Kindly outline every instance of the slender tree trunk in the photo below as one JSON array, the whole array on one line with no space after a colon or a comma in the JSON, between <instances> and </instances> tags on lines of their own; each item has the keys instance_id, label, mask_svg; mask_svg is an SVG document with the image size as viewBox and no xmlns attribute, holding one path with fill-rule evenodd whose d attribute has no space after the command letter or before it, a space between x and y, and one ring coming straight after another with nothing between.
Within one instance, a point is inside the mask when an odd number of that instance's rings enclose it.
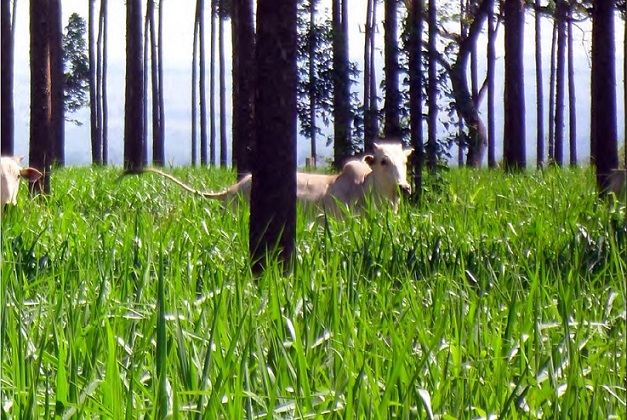
<instances>
[{"instance_id":1,"label":"slender tree trunk","mask_svg":"<svg viewBox=\"0 0 627 420\"><path fill-rule=\"evenodd\" d=\"M505 0L504 6L505 18L505 90L504 95L505 99L504 114L504 165L506 170L517 170L524 169L526 165L524 81L523 71L524 65L523 50L524 28L524 4L519 0Z\"/></svg>"},{"instance_id":2,"label":"slender tree trunk","mask_svg":"<svg viewBox=\"0 0 627 420\"><path fill-rule=\"evenodd\" d=\"M371 55L371 49L372 45L371 40L374 34L373 15L374 0L367 0L366 5L366 20L364 34L364 98L363 102L364 106L364 151L368 151L373 150L373 145L376 134L373 129L373 120L377 115L373 115L370 109L372 90L371 79L373 75L373 67L370 59Z\"/></svg>"},{"instance_id":3,"label":"slender tree trunk","mask_svg":"<svg viewBox=\"0 0 627 420\"><path fill-rule=\"evenodd\" d=\"M144 121L142 135L142 154L143 166L147 166L149 164L148 157L148 123L149 119L148 114L149 109L147 105L149 76L148 72L150 67L148 62L150 54L149 53L149 41L150 43L149 34L150 30L149 25L149 17L147 12L144 19L143 48L143 59L142 70L143 84L142 88L143 108L143 115ZM147 0L147 10L148 8L148 3L152 0Z\"/></svg>"},{"instance_id":4,"label":"slender tree trunk","mask_svg":"<svg viewBox=\"0 0 627 420\"><path fill-rule=\"evenodd\" d=\"M224 21L225 17L224 14L225 0L220 0L218 20L219 63L219 79L220 101L220 167L227 167L227 148L226 125L226 73L225 56Z\"/></svg>"},{"instance_id":5,"label":"slender tree trunk","mask_svg":"<svg viewBox=\"0 0 627 420\"><path fill-rule=\"evenodd\" d=\"M428 46L429 54L428 81L427 93L428 101L428 140L426 145L427 165L431 171L435 171L437 164L437 116L438 112L437 101L437 95L438 91L437 82L437 52L436 48L437 38L437 26L436 0L429 0L429 8L428 12L429 26Z\"/></svg>"},{"instance_id":6,"label":"slender tree trunk","mask_svg":"<svg viewBox=\"0 0 627 420\"><path fill-rule=\"evenodd\" d=\"M105 166L108 161L108 107L107 84L107 67L108 46L107 23L108 19L107 4L108 0L101 0L100 20L99 35L97 43L97 47L98 55L97 60L98 64L97 69L97 111L100 129L100 139L102 162Z\"/></svg>"},{"instance_id":7,"label":"slender tree trunk","mask_svg":"<svg viewBox=\"0 0 627 420\"><path fill-rule=\"evenodd\" d=\"M487 58L487 76L486 76L488 87L487 119L488 123L488 168L497 168L495 145L496 140L495 119L495 75L496 59L495 38L494 7L491 6L488 19L488 35Z\"/></svg>"},{"instance_id":8,"label":"slender tree trunk","mask_svg":"<svg viewBox=\"0 0 627 420\"><path fill-rule=\"evenodd\" d=\"M370 102L368 106L370 118L370 131L372 134L373 141L379 134L379 121L377 80L376 76L375 65L376 36L375 36L377 4L377 0L372 0L373 2L372 7L371 32L369 53L370 53L369 59L371 72L370 77Z\"/></svg>"},{"instance_id":9,"label":"slender tree trunk","mask_svg":"<svg viewBox=\"0 0 627 420\"><path fill-rule=\"evenodd\" d=\"M415 151L411 154L414 178L414 193L417 201L420 200L422 192L422 175L424 156L423 150L422 115L422 34L423 30L422 5L422 0L412 0L409 7L408 19L409 35L408 45L409 49L409 66L410 114L410 142Z\"/></svg>"},{"instance_id":10,"label":"slender tree trunk","mask_svg":"<svg viewBox=\"0 0 627 420\"><path fill-rule=\"evenodd\" d=\"M209 156L210 165L216 165L216 121L215 114L216 116L215 105L215 76L216 26L216 19L218 18L217 11L217 3L219 0L211 0L211 22L210 45L210 86L209 90L210 94L209 101L210 139L209 149L210 157Z\"/></svg>"},{"instance_id":11,"label":"slender tree trunk","mask_svg":"<svg viewBox=\"0 0 627 420\"><path fill-rule=\"evenodd\" d=\"M290 262L295 246L296 197L296 92L297 80L296 57L297 46L296 17L296 0L257 0L256 86L255 123L257 138L253 174L254 181L252 185L251 198L249 246L253 272L259 273L266 268L266 263L274 257L273 252L278 251L278 260L284 263Z\"/></svg>"},{"instance_id":12,"label":"slender tree trunk","mask_svg":"<svg viewBox=\"0 0 627 420\"><path fill-rule=\"evenodd\" d=\"M154 12L154 0L150 0L149 5L150 9L146 12L149 17L150 34L151 62L152 104L152 124L153 146L153 155L152 160L154 165L159 166L163 166L165 162L164 140L162 136L163 132L161 127L162 123L161 118L162 113L160 108L161 104L161 99L162 94L160 90L159 75L159 70L160 64L158 51L161 47L157 39L157 34Z\"/></svg>"},{"instance_id":13,"label":"slender tree trunk","mask_svg":"<svg viewBox=\"0 0 627 420\"><path fill-rule=\"evenodd\" d=\"M197 119L198 108L197 99L197 89L198 71L197 60L198 54L199 22L198 22L202 0L197 0L194 30L192 54L191 105L192 114L191 117L191 166L197 166L197 147L198 142Z\"/></svg>"},{"instance_id":14,"label":"slender tree trunk","mask_svg":"<svg viewBox=\"0 0 627 420\"><path fill-rule=\"evenodd\" d=\"M402 135L400 124L400 96L398 84L398 45L397 0L384 0L385 12L384 28L385 48L385 103L384 107L385 111L385 119L384 134L386 138L400 138Z\"/></svg>"},{"instance_id":15,"label":"slender tree trunk","mask_svg":"<svg viewBox=\"0 0 627 420\"><path fill-rule=\"evenodd\" d=\"M232 163L237 172L238 181L242 178L251 171L251 152L254 142L254 70L254 42L253 5L251 0L241 0L233 3L232 17L233 31L233 94L232 147Z\"/></svg>"},{"instance_id":16,"label":"slender tree trunk","mask_svg":"<svg viewBox=\"0 0 627 420\"><path fill-rule=\"evenodd\" d=\"M556 84L555 113L555 163L559 166L563 166L563 151L564 135L565 87L566 48L566 19L567 7L566 0L556 0L556 7L557 41Z\"/></svg>"},{"instance_id":17,"label":"slender tree trunk","mask_svg":"<svg viewBox=\"0 0 627 420\"><path fill-rule=\"evenodd\" d=\"M557 25L554 21L551 49L550 57L549 94L549 116L548 139L548 160L550 164L555 164L555 139L554 130L555 126L554 121L555 111L555 93L556 57L557 35Z\"/></svg>"},{"instance_id":18,"label":"slender tree trunk","mask_svg":"<svg viewBox=\"0 0 627 420\"><path fill-rule=\"evenodd\" d=\"M350 83L348 71L348 34L346 30L347 23L346 20L347 11L346 0L333 0L332 6L333 42L333 63L334 85L333 111L334 119L334 165L337 169L341 168L345 160L351 154L350 125Z\"/></svg>"},{"instance_id":19,"label":"slender tree trunk","mask_svg":"<svg viewBox=\"0 0 627 420\"><path fill-rule=\"evenodd\" d=\"M127 0L126 6L127 16L127 25L126 46L127 50L126 69L125 112L124 141L124 165L126 170L136 172L141 169L143 160L142 155L143 146L142 139L144 122L143 117L144 100L142 96L143 76L142 38L141 27L142 17L140 0Z\"/></svg>"},{"instance_id":20,"label":"slender tree trunk","mask_svg":"<svg viewBox=\"0 0 627 420\"><path fill-rule=\"evenodd\" d=\"M535 0L535 54L536 98L536 158L537 168L540 169L544 166L544 147L545 143L544 136L544 99L543 86L542 63L542 54L541 17L540 10L541 4L540 0Z\"/></svg>"},{"instance_id":21,"label":"slender tree trunk","mask_svg":"<svg viewBox=\"0 0 627 420\"><path fill-rule=\"evenodd\" d=\"M614 30L614 0L597 0L593 11L592 44L591 101L591 160L596 169L597 186L601 195L605 195L609 189L611 171L618 167L616 105L615 43Z\"/></svg>"},{"instance_id":22,"label":"slender tree trunk","mask_svg":"<svg viewBox=\"0 0 627 420\"><path fill-rule=\"evenodd\" d=\"M1 0L0 4L1 8L1 32L0 36L1 46L1 79L0 88L1 96L0 129L1 133L0 138L0 147L1 155L14 155L14 106L13 57L14 57L13 48L14 41L13 39L11 17L11 0Z\"/></svg>"},{"instance_id":23,"label":"slender tree trunk","mask_svg":"<svg viewBox=\"0 0 627 420\"><path fill-rule=\"evenodd\" d=\"M50 0L49 18L51 23L49 28L50 48L51 94L51 128L53 138L51 148L52 158L52 162L59 166L63 166L65 162L65 114L64 91L64 73L63 50L63 26L61 4L61 0Z\"/></svg>"},{"instance_id":24,"label":"slender tree trunk","mask_svg":"<svg viewBox=\"0 0 627 420\"><path fill-rule=\"evenodd\" d=\"M207 142L207 117L206 94L206 88L205 49L205 29L204 0L199 0L198 14L198 46L199 44L198 59L199 66L198 73L198 77L199 107L200 131L200 162L202 166L206 166L208 157Z\"/></svg>"},{"instance_id":25,"label":"slender tree trunk","mask_svg":"<svg viewBox=\"0 0 627 420\"><path fill-rule=\"evenodd\" d=\"M568 40L568 81L569 103L569 139L570 161L570 166L573 167L577 166L577 140L576 106L574 66L573 32L572 11L572 2L568 7Z\"/></svg>"},{"instance_id":26,"label":"slender tree trunk","mask_svg":"<svg viewBox=\"0 0 627 420\"><path fill-rule=\"evenodd\" d=\"M98 90L96 65L97 53L95 42L95 35L96 27L94 21L94 7L95 0L89 0L88 13L88 56L90 72L89 78L90 112L90 132L92 152L92 162L97 165L102 165L103 161L102 156L102 146L100 130L100 121L98 117L98 103L97 90Z\"/></svg>"},{"instance_id":27,"label":"slender tree trunk","mask_svg":"<svg viewBox=\"0 0 627 420\"><path fill-rule=\"evenodd\" d=\"M158 97L159 119L159 146L156 148L159 154L158 158L153 158L157 164L165 165L165 113L164 109L163 62L163 6L164 0L159 0L159 7L158 20L159 24L157 36L157 59Z\"/></svg>"},{"instance_id":28,"label":"slender tree trunk","mask_svg":"<svg viewBox=\"0 0 627 420\"><path fill-rule=\"evenodd\" d=\"M317 157L317 147L316 143L318 130L316 121L317 109L317 105L315 89L316 81L316 62L317 38L315 30L316 0L310 0L310 11L309 44L309 49L308 53L309 57L309 82L310 86L309 91L310 119L311 120L310 135L311 146L310 151L313 167L316 167Z\"/></svg>"},{"instance_id":29,"label":"slender tree trunk","mask_svg":"<svg viewBox=\"0 0 627 420\"><path fill-rule=\"evenodd\" d=\"M53 139L51 115L51 83L50 60L51 49L49 35L50 18L49 11L50 4L49 0L30 0L30 51L31 85L30 132L30 145L29 162L30 166L37 168L44 174L44 180L35 182L42 182L43 193L50 194L50 171L52 160L52 143Z\"/></svg>"}]
</instances>

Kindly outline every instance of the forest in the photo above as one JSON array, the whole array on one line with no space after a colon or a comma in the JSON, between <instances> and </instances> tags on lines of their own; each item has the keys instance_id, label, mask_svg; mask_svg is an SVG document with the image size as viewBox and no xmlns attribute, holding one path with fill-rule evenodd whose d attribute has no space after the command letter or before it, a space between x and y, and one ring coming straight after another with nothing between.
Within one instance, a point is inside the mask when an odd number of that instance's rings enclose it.
<instances>
[{"instance_id":1,"label":"forest","mask_svg":"<svg viewBox=\"0 0 627 420\"><path fill-rule=\"evenodd\" d=\"M2 208L1 333L0 393L2 417L211 418L395 417L414 418L624 418L627 412L626 357L627 210L625 203L625 139L618 138L627 123L627 56L626 3L619 0L362 0L196 0L188 85L177 88L190 90L189 138L169 138L164 46L165 0L127 0L124 5L124 92L111 92L108 79L111 30L108 0L89 0L86 16L62 14L69 0L29 0L29 164L44 176L21 191L18 206ZM399 211L369 203L362 211L310 218L296 203L297 141L308 142L306 172L337 173L347 160L374 153L376 143L392 140L412 149L407 165L411 196L403 196ZM1 156L15 155L15 33L17 0L2 0ZM157 167L191 184L216 192L252 173L250 204L233 209L180 190L166 180L143 172ZM66 131L82 108L88 108L89 139L83 144L92 166L66 165ZM190 166L171 167L167 153L169 142L190 143ZM589 117L589 156L581 156L577 105L585 103ZM111 164L111 125L123 124L123 168ZM578 84L575 58L582 44L588 49L589 89ZM112 97L124 96L123 122L110 120ZM589 28L589 43L573 42L581 28ZM359 40L349 25L360 7ZM355 61L351 52L357 44L364 55ZM321 143L332 151L331 157L321 154ZM525 100L531 89L536 101Z\"/></svg>"}]
</instances>

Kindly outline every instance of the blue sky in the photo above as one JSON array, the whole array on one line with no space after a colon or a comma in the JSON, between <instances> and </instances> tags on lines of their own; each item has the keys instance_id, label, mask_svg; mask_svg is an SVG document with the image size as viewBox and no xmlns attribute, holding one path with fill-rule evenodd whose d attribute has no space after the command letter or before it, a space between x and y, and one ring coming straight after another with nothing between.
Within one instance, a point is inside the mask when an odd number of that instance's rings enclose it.
<instances>
[{"instance_id":1,"label":"blue sky","mask_svg":"<svg viewBox=\"0 0 627 420\"><path fill-rule=\"evenodd\" d=\"M164 32L166 159L176 165L189 164L191 153L191 58L195 1L164 1ZM122 164L124 107L125 11L124 1L109 2L109 111L110 163ZM29 118L29 67L28 2L18 2L15 53L15 154L28 154ZM590 71L589 58L591 25L583 22L575 31L575 44L578 152L580 162L586 164L589 152L589 99ZM535 162L535 69L533 16L528 13L525 40L525 56L527 65L525 71L527 119L527 153L530 166ZM90 164L89 112L85 109L71 116L84 122L83 126L78 127L70 123L66 124L66 156L68 164ZM618 130L620 142L624 140L623 62L623 43L624 20L616 18L617 51L617 88ZM349 25L350 57L363 70L363 35L360 31L365 19L365 7L351 8ZM502 121L502 78L496 77L497 136L497 157L501 157ZM545 96L548 96L548 81L551 23L546 19L542 29L546 40L543 44ZM63 0L64 23L72 12L76 12L86 18L88 1L80 0ZM309 141L299 137L298 150L298 162L302 166L309 149ZM497 47L497 72L502 72L503 58L503 35L501 27ZM227 41L227 110L230 109L230 46ZM378 82L382 80L382 38L377 45ZM318 141L318 152L329 157L333 152L325 145L325 138ZM380 5L377 19L381 25L383 10ZM480 79L485 67L484 61L480 61ZM361 91L361 84L352 86L354 91ZM227 133L230 133L230 115L229 111ZM478 53L483 57L486 51L480 48ZM568 144L563 155L568 156ZM231 40L228 31L225 39Z\"/></svg>"}]
</instances>

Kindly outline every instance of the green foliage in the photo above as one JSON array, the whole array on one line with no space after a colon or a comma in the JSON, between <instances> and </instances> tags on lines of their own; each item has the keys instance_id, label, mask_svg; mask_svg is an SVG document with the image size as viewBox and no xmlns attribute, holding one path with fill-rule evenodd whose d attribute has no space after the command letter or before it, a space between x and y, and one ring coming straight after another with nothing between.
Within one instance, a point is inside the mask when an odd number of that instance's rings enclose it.
<instances>
[{"instance_id":1,"label":"green foliage","mask_svg":"<svg viewBox=\"0 0 627 420\"><path fill-rule=\"evenodd\" d=\"M66 111L75 112L89 103L88 97L89 87L89 63L87 55L87 49L85 37L86 31L86 24L84 19L80 15L73 13L69 18L63 37L63 57L65 65L64 82L64 99Z\"/></svg>"},{"instance_id":2,"label":"green foliage","mask_svg":"<svg viewBox=\"0 0 627 420\"><path fill-rule=\"evenodd\" d=\"M597 200L592 173L585 170L549 170L509 176L498 171L449 170L425 195L420 208L403 205L398 215L381 211L324 222L300 217L297 229L298 246L292 275L272 266L260 278L252 278L248 260L247 205L236 211L223 209L215 202L189 195L157 176L127 177L116 184L120 169L69 167L52 173L52 195L31 201L23 188L17 208L8 209L2 222L1 321L3 418L71 417L140 418L255 418L333 417L344 418L554 418L626 418L625 290L627 238L624 206ZM178 168L173 173L198 189L218 190L234 179L234 173L206 168Z\"/></svg>"}]
</instances>

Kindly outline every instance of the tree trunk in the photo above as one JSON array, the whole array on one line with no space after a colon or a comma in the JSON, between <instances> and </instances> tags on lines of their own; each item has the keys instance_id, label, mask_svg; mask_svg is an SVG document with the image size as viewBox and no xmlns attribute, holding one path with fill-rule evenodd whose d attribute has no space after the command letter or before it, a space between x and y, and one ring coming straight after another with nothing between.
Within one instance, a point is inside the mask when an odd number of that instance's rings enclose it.
<instances>
[{"instance_id":1,"label":"tree trunk","mask_svg":"<svg viewBox=\"0 0 627 420\"><path fill-rule=\"evenodd\" d=\"M543 86L542 63L542 50L541 46L542 42L541 31L541 27L540 0L535 0L535 54L536 98L536 153L536 160L537 168L540 169L544 166L544 143L544 101Z\"/></svg>"},{"instance_id":2,"label":"tree trunk","mask_svg":"<svg viewBox=\"0 0 627 420\"><path fill-rule=\"evenodd\" d=\"M414 178L414 193L417 202L420 200L422 192L422 175L424 156L423 150L422 115L422 35L423 29L422 6L422 0L412 0L409 7L408 19L409 35L408 43L409 51L409 80L410 124L410 142L415 151L411 155Z\"/></svg>"},{"instance_id":3,"label":"tree trunk","mask_svg":"<svg viewBox=\"0 0 627 420\"><path fill-rule=\"evenodd\" d=\"M97 90L97 104L99 123L99 128L102 162L105 166L108 161L108 114L107 79L107 52L108 48L107 33L107 23L108 19L107 4L108 0L101 0L100 20L99 35L97 43L97 47L98 55L97 60L98 64L97 69L97 83L99 87Z\"/></svg>"},{"instance_id":4,"label":"tree trunk","mask_svg":"<svg viewBox=\"0 0 627 420\"><path fill-rule=\"evenodd\" d=\"M147 12L144 19L143 46L143 59L142 70L143 84L142 88L143 108L144 113L143 116L144 122L142 134L142 166L146 166L149 164L148 157L148 108L147 104L148 96L148 88L149 76L148 71L150 67L148 62L150 54L149 53L149 41L150 43L149 35L150 31L149 24L149 17ZM147 11L148 9L148 3L152 0L147 0Z\"/></svg>"},{"instance_id":5,"label":"tree trunk","mask_svg":"<svg viewBox=\"0 0 627 420\"><path fill-rule=\"evenodd\" d=\"M203 0L197 0L193 39L192 56L191 92L191 166L197 166L197 149L198 145L197 118L198 109L197 98L197 92L198 68L197 64L198 48L198 39L199 29L198 20L200 5Z\"/></svg>"},{"instance_id":6,"label":"tree trunk","mask_svg":"<svg viewBox=\"0 0 627 420\"><path fill-rule=\"evenodd\" d=\"M94 22L94 6L95 0L89 0L88 11L88 56L90 72L89 79L90 111L90 131L92 154L92 162L97 165L102 165L103 161L102 156L102 146L100 130L100 121L98 117L98 110L97 106L98 102L97 91L98 90L96 65L97 53L95 42L95 32L96 28Z\"/></svg>"},{"instance_id":7,"label":"tree trunk","mask_svg":"<svg viewBox=\"0 0 627 420\"><path fill-rule=\"evenodd\" d=\"M153 147L153 158L152 156L153 165L162 166L165 164L164 142L162 135L161 123L162 125L161 116L162 113L160 107L161 102L160 98L162 94L160 90L158 69L161 65L159 59L158 50L161 46L157 40L156 27L154 12L154 0L149 0L147 14L149 17L150 37L151 71L152 101L152 125Z\"/></svg>"},{"instance_id":8,"label":"tree trunk","mask_svg":"<svg viewBox=\"0 0 627 420\"><path fill-rule=\"evenodd\" d=\"M30 0L30 50L31 84L30 133L30 142L29 165L38 169L44 174L43 180L39 181L45 194L50 193L50 170L52 161L52 143L53 139L51 115L51 83L50 60L51 49L49 36L50 16L49 12L50 0Z\"/></svg>"},{"instance_id":9,"label":"tree trunk","mask_svg":"<svg viewBox=\"0 0 627 420\"><path fill-rule=\"evenodd\" d=\"M124 166L127 171L134 172L141 170L143 161L142 154L143 147L142 140L144 122L143 115L144 99L142 93L143 80L142 33L141 27L142 21L141 4L140 0L127 0L126 6L127 16L126 53L127 51L126 64L125 114L124 139Z\"/></svg>"},{"instance_id":10,"label":"tree trunk","mask_svg":"<svg viewBox=\"0 0 627 420\"><path fill-rule=\"evenodd\" d=\"M49 18L51 23L49 28L50 48L51 94L51 127L52 133L51 156L52 162L59 166L63 166L65 162L65 114L64 91L64 73L63 50L63 27L61 5L61 0L50 0Z\"/></svg>"},{"instance_id":11,"label":"tree trunk","mask_svg":"<svg viewBox=\"0 0 627 420\"><path fill-rule=\"evenodd\" d=\"M255 124L257 136L251 196L249 247L253 272L258 273L265 269L267 262L275 257L275 251L280 262L288 263L293 255L295 244L296 200L296 92L297 80L296 57L297 46L296 17L296 0L257 0L256 84L255 107Z\"/></svg>"},{"instance_id":12,"label":"tree trunk","mask_svg":"<svg viewBox=\"0 0 627 420\"><path fill-rule=\"evenodd\" d=\"M496 60L495 37L494 10L493 6L490 10L488 18L488 35L487 58L487 73L486 77L488 86L487 89L488 99L487 108L488 130L488 168L497 168L495 145L496 140L495 121L495 72Z\"/></svg>"},{"instance_id":13,"label":"tree trunk","mask_svg":"<svg viewBox=\"0 0 627 420\"><path fill-rule=\"evenodd\" d=\"M557 46L556 79L555 116L555 163L559 166L563 166L564 121L565 101L565 78L566 56L566 15L568 7L565 0L556 0Z\"/></svg>"},{"instance_id":14,"label":"tree trunk","mask_svg":"<svg viewBox=\"0 0 627 420\"><path fill-rule=\"evenodd\" d=\"M523 71L524 67L523 47L524 31L524 4L519 0L505 0L504 6L505 18L505 73L504 96L505 101L504 108L504 165L506 170L520 170L525 168L526 164L525 135L525 116L524 83Z\"/></svg>"},{"instance_id":15,"label":"tree trunk","mask_svg":"<svg viewBox=\"0 0 627 420\"><path fill-rule=\"evenodd\" d=\"M569 103L569 140L570 162L570 166L573 167L577 166L577 140L576 106L574 66L573 26L572 17L572 13L573 7L571 2L568 9L568 37L567 41L568 45L568 81Z\"/></svg>"},{"instance_id":16,"label":"tree trunk","mask_svg":"<svg viewBox=\"0 0 627 420\"><path fill-rule=\"evenodd\" d=\"M550 164L554 164L555 160L555 134L554 136L555 96L556 53L557 39L557 23L554 22L551 46L550 58L549 93L549 116L548 139L548 160Z\"/></svg>"},{"instance_id":17,"label":"tree trunk","mask_svg":"<svg viewBox=\"0 0 627 420\"><path fill-rule=\"evenodd\" d=\"M337 170L341 168L346 158L350 156L352 151L350 122L351 118L350 105L350 86L348 54L347 9L347 5L346 0L333 0L332 14L333 36L333 63L334 85L333 111L334 123L334 165Z\"/></svg>"},{"instance_id":18,"label":"tree trunk","mask_svg":"<svg viewBox=\"0 0 627 420\"><path fill-rule=\"evenodd\" d=\"M429 0L428 21L429 26L428 41L429 60L428 71L428 85L427 89L428 107L428 140L426 145L427 165L430 171L435 171L437 164L437 116L438 112L437 99L438 88L437 85L437 46L437 26L436 0Z\"/></svg>"},{"instance_id":19,"label":"tree trunk","mask_svg":"<svg viewBox=\"0 0 627 420\"><path fill-rule=\"evenodd\" d=\"M385 113L384 137L388 138L395 138L399 139L402 135L400 124L400 97L398 83L398 65L397 6L397 0L384 0L385 11L384 22L385 54L385 103L384 107Z\"/></svg>"},{"instance_id":20,"label":"tree trunk","mask_svg":"<svg viewBox=\"0 0 627 420\"><path fill-rule=\"evenodd\" d=\"M251 152L254 142L254 71L254 40L253 5L251 0L242 0L233 3L232 17L233 33L233 80L232 163L237 172L237 177L239 181L251 170Z\"/></svg>"},{"instance_id":21,"label":"tree trunk","mask_svg":"<svg viewBox=\"0 0 627 420\"><path fill-rule=\"evenodd\" d=\"M157 37L157 41L158 45L157 50L157 59L158 97L159 119L159 145L154 147L156 148L159 154L158 158L152 158L155 160L155 164L159 164L163 166L165 163L165 122L164 99L163 72L163 0L159 0L159 8L158 19L159 25Z\"/></svg>"},{"instance_id":22,"label":"tree trunk","mask_svg":"<svg viewBox=\"0 0 627 420\"><path fill-rule=\"evenodd\" d=\"M310 123L310 140L311 144L310 149L310 154L314 168L316 166L317 156L317 146L316 144L318 127L317 129L316 116L317 104L315 91L316 73L316 62L315 58L317 47L317 38L315 30L316 0L310 0L309 52L308 50L309 60L309 69L308 67L310 89L309 87Z\"/></svg>"},{"instance_id":23,"label":"tree trunk","mask_svg":"<svg viewBox=\"0 0 627 420\"><path fill-rule=\"evenodd\" d=\"M211 22L210 45L210 68L209 109L210 139L209 148L210 158L209 156L210 165L216 165L216 140L215 95L215 56L216 34L216 19L218 18L217 11L217 2L220 0L211 0Z\"/></svg>"},{"instance_id":24,"label":"tree trunk","mask_svg":"<svg viewBox=\"0 0 627 420\"><path fill-rule=\"evenodd\" d=\"M198 55L198 62L199 66L198 71L199 112L200 126L200 160L201 166L206 166L208 157L207 144L207 123L206 90L205 47L205 25L204 4L204 0L199 0L198 13L198 44L199 48Z\"/></svg>"},{"instance_id":25,"label":"tree trunk","mask_svg":"<svg viewBox=\"0 0 627 420\"><path fill-rule=\"evenodd\" d=\"M226 80L225 51L224 21L225 17L224 14L225 0L220 0L218 19L218 32L219 54L219 79L220 101L220 166L223 168L227 166L227 148L226 125Z\"/></svg>"},{"instance_id":26,"label":"tree trunk","mask_svg":"<svg viewBox=\"0 0 627 420\"><path fill-rule=\"evenodd\" d=\"M1 46L1 80L0 85L1 99L0 136L0 151L3 156L14 154L14 102L13 95L14 91L13 72L13 46L14 42L12 32L11 15L12 17L10 0L1 0L0 4L1 8L1 32L0 36Z\"/></svg>"},{"instance_id":27,"label":"tree trunk","mask_svg":"<svg viewBox=\"0 0 627 420\"><path fill-rule=\"evenodd\" d=\"M372 89L372 78L374 74L374 70L371 60L372 39L374 35L373 11L375 0L367 0L366 5L366 20L364 34L364 98L363 102L364 106L364 151L369 151L374 149L373 145L376 135L375 126L376 114L372 113L370 108L371 100L371 96L376 94Z\"/></svg>"},{"instance_id":28,"label":"tree trunk","mask_svg":"<svg viewBox=\"0 0 627 420\"><path fill-rule=\"evenodd\" d=\"M591 80L591 160L596 169L597 186L601 195L605 195L610 185L610 177L612 169L618 168L616 104L615 44L614 29L614 0L597 0L593 10L592 45L591 64L592 62Z\"/></svg>"}]
</instances>

